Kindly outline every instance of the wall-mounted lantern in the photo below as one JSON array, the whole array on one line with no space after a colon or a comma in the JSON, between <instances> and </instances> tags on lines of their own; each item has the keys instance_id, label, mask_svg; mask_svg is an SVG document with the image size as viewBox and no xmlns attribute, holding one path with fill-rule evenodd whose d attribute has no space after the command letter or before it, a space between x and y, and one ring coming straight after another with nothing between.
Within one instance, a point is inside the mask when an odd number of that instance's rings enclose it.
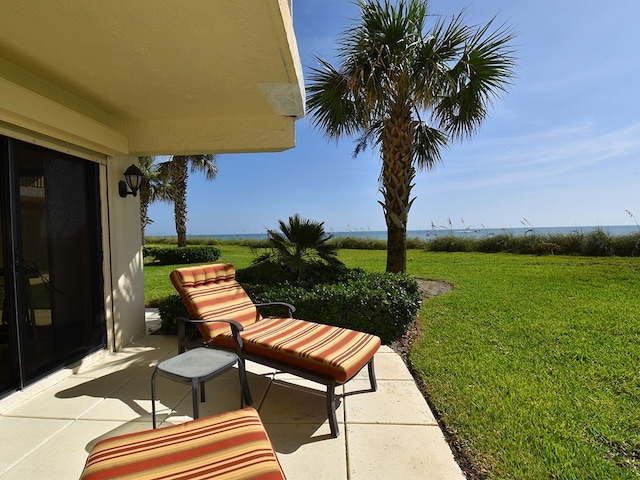
<instances>
[{"instance_id":1,"label":"wall-mounted lantern","mask_svg":"<svg viewBox=\"0 0 640 480\"><path fill-rule=\"evenodd\" d=\"M119 181L119 195L123 198L130 194L136 196L142 182L143 176L141 171L136 165L132 164L126 169L124 173L125 181Z\"/></svg>"}]
</instances>

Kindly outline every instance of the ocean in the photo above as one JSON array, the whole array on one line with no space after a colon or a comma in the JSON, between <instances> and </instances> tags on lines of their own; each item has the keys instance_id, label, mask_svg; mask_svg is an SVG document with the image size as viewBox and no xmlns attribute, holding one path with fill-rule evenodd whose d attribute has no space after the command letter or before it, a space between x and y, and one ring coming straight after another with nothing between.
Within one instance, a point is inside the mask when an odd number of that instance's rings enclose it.
<instances>
[{"instance_id":1,"label":"ocean","mask_svg":"<svg viewBox=\"0 0 640 480\"><path fill-rule=\"evenodd\" d=\"M428 230L410 230L406 233L408 238L417 238L427 240L438 237L452 235L464 237L483 238L499 234L510 234L517 236L531 234L562 234L579 233L586 234L599 229L612 236L617 236L640 233L640 225L620 225L618 226L592 226L570 227L546 227L536 228L530 227L493 229L489 228L474 228L458 229L440 228ZM387 240L387 231L359 230L341 232L327 232L337 238L353 237L358 238ZM243 233L233 234L214 234L190 235L190 237L202 238L231 239L266 239L266 232L250 234Z\"/></svg>"}]
</instances>

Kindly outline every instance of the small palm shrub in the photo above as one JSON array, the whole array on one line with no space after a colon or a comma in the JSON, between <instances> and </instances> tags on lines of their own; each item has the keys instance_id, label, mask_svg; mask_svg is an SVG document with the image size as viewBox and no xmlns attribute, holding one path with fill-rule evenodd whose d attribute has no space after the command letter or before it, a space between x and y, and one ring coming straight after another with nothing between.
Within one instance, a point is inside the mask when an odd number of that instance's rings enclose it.
<instances>
[{"instance_id":1,"label":"small palm shrub","mask_svg":"<svg viewBox=\"0 0 640 480\"><path fill-rule=\"evenodd\" d=\"M258 257L244 273L240 273L237 278L240 283L247 278L256 283L292 281L317 281L322 278L327 278L340 272L346 268L338 258L337 248L328 242L333 236L324 232L324 223L301 218L298 213L288 218L288 224L279 219L280 231L272 230L267 230L268 242L268 251Z\"/></svg>"}]
</instances>

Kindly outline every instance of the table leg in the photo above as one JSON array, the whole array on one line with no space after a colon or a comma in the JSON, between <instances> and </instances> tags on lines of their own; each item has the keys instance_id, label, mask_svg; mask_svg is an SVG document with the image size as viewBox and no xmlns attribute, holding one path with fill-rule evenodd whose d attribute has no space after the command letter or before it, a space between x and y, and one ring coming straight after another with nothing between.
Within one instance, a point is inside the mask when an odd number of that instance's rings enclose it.
<instances>
[{"instance_id":1,"label":"table leg","mask_svg":"<svg viewBox=\"0 0 640 480\"><path fill-rule=\"evenodd\" d=\"M156 418L155 397L155 378L157 371L155 368L151 378L151 392L152 414L152 426L154 430L156 427Z\"/></svg>"},{"instance_id":2,"label":"table leg","mask_svg":"<svg viewBox=\"0 0 640 480\"><path fill-rule=\"evenodd\" d=\"M245 367L244 359L239 359L238 364L238 368L241 390L241 408L243 408L245 404L249 406L253 405L253 401L248 384Z\"/></svg>"},{"instance_id":3,"label":"table leg","mask_svg":"<svg viewBox=\"0 0 640 480\"><path fill-rule=\"evenodd\" d=\"M198 387L198 378L193 378L192 381L192 393L193 409L194 419L198 419L199 418L198 411L198 397L197 393Z\"/></svg>"}]
</instances>

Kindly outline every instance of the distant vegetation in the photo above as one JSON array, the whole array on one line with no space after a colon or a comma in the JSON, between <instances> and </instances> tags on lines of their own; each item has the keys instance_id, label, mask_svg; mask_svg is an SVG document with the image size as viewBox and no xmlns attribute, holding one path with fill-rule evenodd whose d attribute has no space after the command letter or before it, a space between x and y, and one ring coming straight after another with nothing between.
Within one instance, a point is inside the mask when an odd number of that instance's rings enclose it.
<instances>
[{"instance_id":1,"label":"distant vegetation","mask_svg":"<svg viewBox=\"0 0 640 480\"><path fill-rule=\"evenodd\" d=\"M519 254L548 255L611 256L627 257L640 255L640 227L637 233L622 235L611 235L600 229L585 233L577 231L566 234L553 233L541 234L533 231L524 235L516 235L508 232L476 238L472 235L448 235L431 238L407 238L408 249L444 252L512 253ZM334 237L326 243L337 249L386 250L385 240L350 237ZM244 239L188 238L188 245L219 245L229 244L246 246L258 251L269 247L268 239ZM159 244L176 245L176 237L147 237L147 244Z\"/></svg>"}]
</instances>

